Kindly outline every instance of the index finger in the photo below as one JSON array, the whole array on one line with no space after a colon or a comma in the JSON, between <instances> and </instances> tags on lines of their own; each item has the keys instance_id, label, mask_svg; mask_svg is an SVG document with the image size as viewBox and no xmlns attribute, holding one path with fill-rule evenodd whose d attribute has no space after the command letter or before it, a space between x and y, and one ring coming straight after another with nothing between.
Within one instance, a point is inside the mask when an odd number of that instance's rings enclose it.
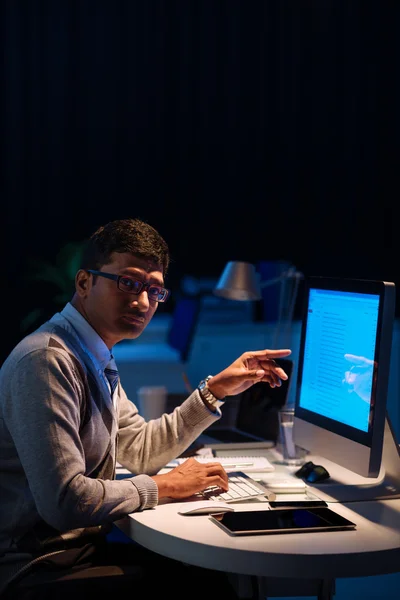
<instances>
[{"instance_id":1,"label":"index finger","mask_svg":"<svg viewBox=\"0 0 400 600\"><path fill-rule=\"evenodd\" d=\"M289 349L282 349L276 350L266 349L264 350L254 351L245 353L250 357L256 357L259 359L268 359L281 358L289 355L293 352Z\"/></svg>"},{"instance_id":2,"label":"index finger","mask_svg":"<svg viewBox=\"0 0 400 600\"><path fill-rule=\"evenodd\" d=\"M350 362L361 365L372 365L374 361L363 356L361 356L350 354L344 354L344 358Z\"/></svg>"}]
</instances>

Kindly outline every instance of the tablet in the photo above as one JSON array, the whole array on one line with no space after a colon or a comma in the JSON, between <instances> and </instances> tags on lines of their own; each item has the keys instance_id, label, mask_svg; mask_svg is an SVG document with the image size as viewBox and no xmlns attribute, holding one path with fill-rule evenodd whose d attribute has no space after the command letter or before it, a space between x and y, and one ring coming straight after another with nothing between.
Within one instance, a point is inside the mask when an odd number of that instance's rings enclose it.
<instances>
[{"instance_id":1,"label":"tablet","mask_svg":"<svg viewBox=\"0 0 400 600\"><path fill-rule=\"evenodd\" d=\"M314 508L291 508L268 510L246 511L238 511L209 516L211 520L229 534L235 536L261 534L274 534L342 530L352 530L356 529L356 524L350 521L326 507L316 507Z\"/></svg>"}]
</instances>

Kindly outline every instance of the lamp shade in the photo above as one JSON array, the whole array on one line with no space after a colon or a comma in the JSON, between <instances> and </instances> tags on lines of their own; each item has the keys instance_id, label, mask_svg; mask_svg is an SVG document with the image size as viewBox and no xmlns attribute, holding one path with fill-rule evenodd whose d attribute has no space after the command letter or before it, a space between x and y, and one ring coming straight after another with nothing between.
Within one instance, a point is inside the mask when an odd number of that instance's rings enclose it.
<instances>
[{"instance_id":1,"label":"lamp shade","mask_svg":"<svg viewBox=\"0 0 400 600\"><path fill-rule=\"evenodd\" d=\"M247 262L235 261L229 261L226 265L222 274L216 286L213 291L214 295L228 299L236 300L249 301L260 300L262 296L260 286L259 276L253 264Z\"/></svg>"}]
</instances>

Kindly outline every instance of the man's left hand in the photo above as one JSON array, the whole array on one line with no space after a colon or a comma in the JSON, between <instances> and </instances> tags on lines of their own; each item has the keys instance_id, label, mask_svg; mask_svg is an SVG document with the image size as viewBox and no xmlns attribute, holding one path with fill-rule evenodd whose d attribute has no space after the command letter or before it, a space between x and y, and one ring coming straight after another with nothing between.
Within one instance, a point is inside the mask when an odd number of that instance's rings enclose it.
<instances>
[{"instance_id":1,"label":"man's left hand","mask_svg":"<svg viewBox=\"0 0 400 600\"><path fill-rule=\"evenodd\" d=\"M261 382L267 382L272 388L281 386L283 380L287 380L288 376L282 368L273 359L286 357L292 353L290 349L271 350L267 349L258 351L249 351L244 353L228 367L219 373L213 376L208 382L208 388L214 396L221 399L227 396L236 395L246 390L256 383Z\"/></svg>"}]
</instances>

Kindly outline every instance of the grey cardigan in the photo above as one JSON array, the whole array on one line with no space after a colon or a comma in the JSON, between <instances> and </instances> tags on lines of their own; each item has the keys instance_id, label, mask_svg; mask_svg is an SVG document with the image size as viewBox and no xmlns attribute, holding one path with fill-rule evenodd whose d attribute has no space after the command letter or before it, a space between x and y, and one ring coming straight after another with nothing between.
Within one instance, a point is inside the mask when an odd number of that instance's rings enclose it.
<instances>
[{"instance_id":1,"label":"grey cardigan","mask_svg":"<svg viewBox=\"0 0 400 600\"><path fill-rule=\"evenodd\" d=\"M196 390L170 414L146 423L119 383L117 410L113 405L105 380L93 356L68 321L58 314L55 321L50 320L18 344L3 364L0 373L0 585L6 581L6 573L27 562L35 555L60 548L81 536L109 527L112 522L132 512L153 507L158 503L158 488L150 476L183 451L212 423L220 417L207 409ZM122 480L114 480L116 460L136 475Z\"/></svg>"}]
</instances>

